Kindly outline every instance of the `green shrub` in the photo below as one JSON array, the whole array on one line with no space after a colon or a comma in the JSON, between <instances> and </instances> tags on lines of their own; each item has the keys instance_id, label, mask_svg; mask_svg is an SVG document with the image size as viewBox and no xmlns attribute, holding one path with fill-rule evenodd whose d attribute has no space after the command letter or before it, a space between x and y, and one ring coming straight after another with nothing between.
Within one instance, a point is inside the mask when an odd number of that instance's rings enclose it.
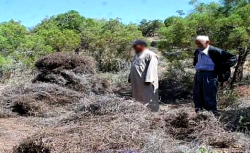
<instances>
[{"instance_id":1,"label":"green shrub","mask_svg":"<svg viewBox=\"0 0 250 153\"><path fill-rule=\"evenodd\" d=\"M0 75L1 81L2 81L10 77L11 73L11 69L13 64L13 62L10 58L6 57L4 57L0 55Z\"/></svg>"}]
</instances>

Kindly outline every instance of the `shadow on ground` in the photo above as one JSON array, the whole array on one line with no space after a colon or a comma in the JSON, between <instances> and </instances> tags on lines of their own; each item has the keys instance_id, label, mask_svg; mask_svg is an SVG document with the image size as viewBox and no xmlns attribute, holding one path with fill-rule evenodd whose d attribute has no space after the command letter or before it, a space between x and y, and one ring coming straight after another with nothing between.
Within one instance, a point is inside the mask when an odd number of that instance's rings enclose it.
<instances>
[{"instance_id":1,"label":"shadow on ground","mask_svg":"<svg viewBox=\"0 0 250 153\"><path fill-rule=\"evenodd\" d=\"M239 108L231 110L226 111L222 111L221 113L220 122L224 124L225 125L225 129L229 131L235 131L239 132L248 133L249 135L250 127L250 107L245 107L247 108Z\"/></svg>"},{"instance_id":2,"label":"shadow on ground","mask_svg":"<svg viewBox=\"0 0 250 153\"><path fill-rule=\"evenodd\" d=\"M192 84L190 81L184 80L176 80L169 78L165 78L159 81L159 95L162 103L169 104L176 104L185 103L189 103L192 97Z\"/></svg>"},{"instance_id":3,"label":"shadow on ground","mask_svg":"<svg viewBox=\"0 0 250 153\"><path fill-rule=\"evenodd\" d=\"M192 98L192 83L185 80L177 81L173 79L165 78L159 81L159 96L161 103L168 104L179 104L190 103L190 101ZM130 85L123 86L121 85L116 85L115 89L112 91L118 95L127 99L131 99L132 97L132 90Z\"/></svg>"},{"instance_id":4,"label":"shadow on ground","mask_svg":"<svg viewBox=\"0 0 250 153\"><path fill-rule=\"evenodd\" d=\"M131 99L132 99L132 89L130 84L125 85L119 84L117 84L117 86L116 84L114 88L113 86L113 92L120 97L122 97L126 99L126 100Z\"/></svg>"}]
</instances>

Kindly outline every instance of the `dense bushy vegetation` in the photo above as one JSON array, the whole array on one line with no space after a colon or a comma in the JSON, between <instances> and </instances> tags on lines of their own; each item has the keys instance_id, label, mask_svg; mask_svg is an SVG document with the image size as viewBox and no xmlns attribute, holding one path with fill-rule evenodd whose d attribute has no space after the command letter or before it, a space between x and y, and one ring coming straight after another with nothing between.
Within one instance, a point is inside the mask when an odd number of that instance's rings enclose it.
<instances>
[{"instance_id":1,"label":"dense bushy vegetation","mask_svg":"<svg viewBox=\"0 0 250 153\"><path fill-rule=\"evenodd\" d=\"M213 2L208 4L200 3L196 0L193 0L189 3L194 6L194 10L190 13L185 16L173 16L168 18L164 21L165 27L162 27L159 31L162 37L162 41L159 44L159 49L168 51L168 58L171 60L181 59L185 59L188 57L193 56L194 45L193 41L197 35L208 35L212 41L212 45L228 50L235 53L239 53L239 61L234 75L233 82L241 81L243 76L243 66L246 60L247 55L250 53L249 47L250 37L249 26L250 18L248 14L250 13L250 5L249 1L245 0L237 0L233 1L229 0L224 0L221 4Z\"/></svg>"},{"instance_id":2,"label":"dense bushy vegetation","mask_svg":"<svg viewBox=\"0 0 250 153\"><path fill-rule=\"evenodd\" d=\"M157 32L160 28L164 26L164 23L160 20L151 20L153 21L149 20L149 21L145 19L144 19L140 22L139 26L139 30L142 32L143 36L148 37L154 37L157 33Z\"/></svg>"},{"instance_id":3,"label":"dense bushy vegetation","mask_svg":"<svg viewBox=\"0 0 250 153\"><path fill-rule=\"evenodd\" d=\"M0 63L1 73L5 70L16 69L16 65L26 67L32 66L35 60L42 56L52 52L74 52L92 56L97 60L100 71L118 71L126 66L126 61L130 60L129 43L135 39L142 38L142 36L151 37L160 35L162 41L157 45L160 50L167 51L170 56L166 56L172 61L178 59L183 59L191 56L194 48L193 39L198 35L209 35L213 45L240 54L240 58L236 72L234 77L234 81L240 81L242 78L242 71L245 59L249 52L249 43L250 39L249 30L249 25L250 19L248 15L250 11L250 3L246 0L231 1L225 0L220 3L213 2L208 4L200 3L196 0L193 0L189 3L195 7L191 12L184 16L183 11L179 10L179 16L173 16L168 18L163 22L159 20L149 20L143 19L139 25L133 24L126 25L120 22L119 19L101 20L86 18L82 16L76 11L72 11L45 19L34 28L28 29L19 23L12 20L0 24Z\"/></svg>"},{"instance_id":4,"label":"dense bushy vegetation","mask_svg":"<svg viewBox=\"0 0 250 153\"><path fill-rule=\"evenodd\" d=\"M126 25L123 24L117 19L107 21L105 20L98 20L85 18L75 11L69 11L69 12L48 18L44 19L40 24L31 29L26 29L21 23L13 21L5 22L0 24L0 63L1 69L9 70L11 64L20 63L24 66L32 66L35 60L42 56L52 52L71 52L82 53L94 56L98 62L101 70L108 71L118 70L123 66L124 62L130 58L129 43L135 39L142 38L141 32L138 30L137 26L132 24Z\"/></svg>"}]
</instances>

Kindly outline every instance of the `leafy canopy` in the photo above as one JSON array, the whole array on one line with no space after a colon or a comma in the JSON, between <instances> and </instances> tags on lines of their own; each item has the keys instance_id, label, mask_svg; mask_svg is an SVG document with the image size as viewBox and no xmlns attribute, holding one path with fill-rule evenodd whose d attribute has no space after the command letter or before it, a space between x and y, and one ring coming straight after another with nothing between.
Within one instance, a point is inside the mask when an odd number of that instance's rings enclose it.
<instances>
[{"instance_id":1,"label":"leafy canopy","mask_svg":"<svg viewBox=\"0 0 250 153\"><path fill-rule=\"evenodd\" d=\"M104 20L91 19L83 17L76 11L71 11L45 19L35 27L29 30L18 22L12 20L8 22L0 23L0 56L7 56L17 62L20 62L27 66L33 65L34 61L44 55L54 52L71 52L82 53L94 56L99 63L101 70L108 71L119 70L117 69L122 68L121 63L125 63L130 57L129 46L130 42L136 39L142 38L142 33L138 29L137 25L131 24L126 25L121 23L119 19L112 19L108 21Z\"/></svg>"}]
</instances>

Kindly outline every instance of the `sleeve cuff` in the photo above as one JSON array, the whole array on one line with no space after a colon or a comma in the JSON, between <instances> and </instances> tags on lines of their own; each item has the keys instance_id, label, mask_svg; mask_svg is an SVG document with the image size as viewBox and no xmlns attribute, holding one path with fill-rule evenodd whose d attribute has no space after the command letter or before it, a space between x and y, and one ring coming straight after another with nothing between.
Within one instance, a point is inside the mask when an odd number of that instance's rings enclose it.
<instances>
[{"instance_id":1,"label":"sleeve cuff","mask_svg":"<svg viewBox=\"0 0 250 153\"><path fill-rule=\"evenodd\" d=\"M145 80L146 83L153 83L154 81L149 80Z\"/></svg>"}]
</instances>

